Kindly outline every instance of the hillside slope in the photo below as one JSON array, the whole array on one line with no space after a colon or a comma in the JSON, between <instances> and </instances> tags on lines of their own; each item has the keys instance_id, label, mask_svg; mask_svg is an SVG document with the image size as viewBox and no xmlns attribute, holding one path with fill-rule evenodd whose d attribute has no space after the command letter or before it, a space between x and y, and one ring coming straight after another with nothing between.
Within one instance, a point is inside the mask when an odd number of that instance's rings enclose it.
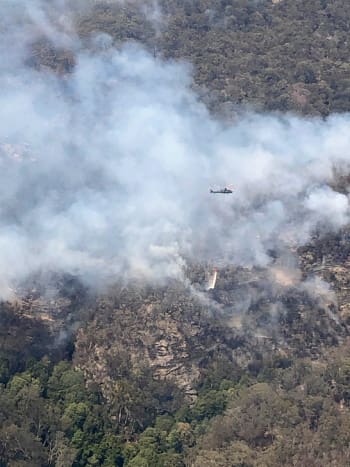
<instances>
[{"instance_id":1,"label":"hillside slope","mask_svg":"<svg viewBox=\"0 0 350 467\"><path fill-rule=\"evenodd\" d=\"M326 231L320 224L305 246L286 245L269 249L267 265L251 267L205 262L200 257L185 264L183 280L165 280L161 283L119 279L107 285L102 280L85 285L72 273L42 271L20 281L0 307L0 465L6 467L81 467L85 466L126 467L272 467L276 466L340 467L350 465L350 274L350 226ZM67 18L52 14L54 23L72 27L74 40L55 43L55 34L33 21L26 64L38 79L49 76L63 88L67 102L74 99L66 76L74 76L79 50L101 53L130 41L143 45L158 60L185 60L192 65L196 95L214 115L237 120L247 110L291 112L319 117L350 110L349 50L350 4L342 0L194 0L165 0L141 2L136 1L65 4ZM2 168L23 167L23 181L30 169L21 160L36 161L36 155L21 140L14 144L0 141ZM19 217L21 203L43 179L40 169L32 187L21 196L9 189L2 211L11 218L10 231ZM348 200L350 181L346 168L330 184ZM63 134L63 147L75 157L80 151ZM207 291L207 279L215 266L218 272L215 287ZM104 180L99 171L92 171L88 189ZM58 176L52 200L60 199L63 192ZM96 223L101 232L112 218L108 217L106 223ZM39 221L46 210L33 210ZM224 222L224 239L232 233ZM35 110L45 115L45 105ZM81 207L71 213L74 221ZM88 209L85 225L91 225ZM60 253L60 243L52 243ZM53 232L61 225L51 224ZM257 211L261 200L256 197Z\"/></svg>"},{"instance_id":2,"label":"hillside slope","mask_svg":"<svg viewBox=\"0 0 350 467\"><path fill-rule=\"evenodd\" d=\"M78 33L85 39L100 32L108 33L116 44L129 40L140 42L161 57L187 60L194 65L195 82L200 87L203 97L210 107L227 115L239 105L266 111L297 111L305 114L320 115L348 111L350 105L349 58L348 35L350 24L350 5L343 0L326 1L318 0L246 1L241 0L221 1L198 0L194 2L159 0L157 10L152 11L152 2L140 9L137 2L129 2L120 6L102 2L94 7L89 15L78 20Z\"/></svg>"}]
</instances>

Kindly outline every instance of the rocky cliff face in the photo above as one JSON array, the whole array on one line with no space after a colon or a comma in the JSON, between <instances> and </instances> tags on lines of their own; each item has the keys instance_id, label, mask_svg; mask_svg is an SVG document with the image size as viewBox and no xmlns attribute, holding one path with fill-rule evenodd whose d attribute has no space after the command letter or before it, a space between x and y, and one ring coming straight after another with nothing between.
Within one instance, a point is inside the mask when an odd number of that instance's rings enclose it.
<instances>
[{"instance_id":1,"label":"rocky cliff face","mask_svg":"<svg viewBox=\"0 0 350 467\"><path fill-rule=\"evenodd\" d=\"M342 343L348 334L349 302L349 253L347 245L348 229L338 234L317 239L298 251L300 270L284 268L277 262L268 269L220 269L215 289L207 292L177 284L157 289L138 288L114 289L108 294L98 300L92 321L78 331L76 339L75 363L86 372L89 380L101 383L108 398L113 392L113 388L120 375L120 368L126 366L130 372L136 373L143 367L149 367L155 379L171 380L190 398L195 397L195 388L202 375L218 355L229 363L231 372L247 367L259 356L259 352L267 348L274 354L309 356L316 358L327 348ZM205 268L192 270L195 283L205 282Z\"/></svg>"},{"instance_id":2,"label":"rocky cliff face","mask_svg":"<svg viewBox=\"0 0 350 467\"><path fill-rule=\"evenodd\" d=\"M232 362L232 349L239 346L243 338L219 324L210 316L208 307L203 305L191 292L180 284L172 284L167 287L156 289L113 289L113 295L99 299L94 314L92 322L87 326L80 329L77 335L75 357L76 364L85 371L90 380L103 382L106 397L110 399L114 381L120 376L120 367L127 366L127 371L136 374L145 366L151 368L154 378L172 380L191 400L196 394L195 387L201 376L201 371L216 352L221 352Z\"/></svg>"},{"instance_id":3,"label":"rocky cliff face","mask_svg":"<svg viewBox=\"0 0 350 467\"><path fill-rule=\"evenodd\" d=\"M315 238L309 246L300 250L300 254L301 264L305 275L313 275L320 278L329 284L330 288L334 293L335 304L334 304L336 316L347 330L350 320L350 229L349 227L324 238Z\"/></svg>"},{"instance_id":4,"label":"rocky cliff face","mask_svg":"<svg viewBox=\"0 0 350 467\"><path fill-rule=\"evenodd\" d=\"M123 287L116 285L93 299L76 279L69 276L51 275L44 285L39 276L16 290L16 299L11 303L3 304L3 319L12 314L11 325L2 345L7 347L21 333L28 349L36 341L34 353L43 353L59 348L72 338L75 342L74 363L84 371L88 382L100 384L106 400L113 400L121 380L140 377L144 371L150 371L155 381L169 381L192 401L196 396L196 389L208 371L222 371L222 378L229 377L250 366L258 365L266 353L273 357L293 355L308 356L317 359L331 347L343 343L349 335L350 305L350 228L338 233L315 237L308 245L298 250L292 267L278 259L267 269L219 268L215 289L206 291L206 276L209 266L197 265L187 271L192 286L174 282L162 287L152 287L139 284ZM31 336L35 329L44 338Z\"/></svg>"},{"instance_id":5,"label":"rocky cliff face","mask_svg":"<svg viewBox=\"0 0 350 467\"><path fill-rule=\"evenodd\" d=\"M190 398L195 397L197 384L201 381L201 376L217 357L231 363L227 368L227 375L240 368L245 368L260 359L267 349L272 356L295 355L317 358L330 347L341 344L347 336L350 304L349 295L349 268L348 241L349 231L346 229L340 233L314 239L310 244L296 252L300 268L282 266L278 260L268 269L227 268L219 270L217 283L214 290L205 291L205 268L198 266L189 273L196 287L185 287L180 284L172 284L167 287L155 289L141 287L122 289L115 287L110 293L99 299L95 308L92 321L77 332L75 358L76 365L83 369L90 380L101 383L105 390L106 398L111 397L115 381L121 376L118 369L125 365L135 374L144 366L150 367L155 379L171 380Z\"/></svg>"}]
</instances>

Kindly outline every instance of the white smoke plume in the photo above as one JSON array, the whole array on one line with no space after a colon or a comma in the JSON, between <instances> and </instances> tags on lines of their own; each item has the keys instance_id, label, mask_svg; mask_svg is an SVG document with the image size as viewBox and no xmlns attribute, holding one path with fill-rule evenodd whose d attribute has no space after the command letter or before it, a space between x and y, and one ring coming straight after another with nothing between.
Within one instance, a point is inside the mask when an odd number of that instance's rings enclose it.
<instances>
[{"instance_id":1,"label":"white smoke plume","mask_svg":"<svg viewBox=\"0 0 350 467\"><path fill-rule=\"evenodd\" d=\"M319 224L330 229L338 228L349 222L349 198L330 189L334 167L348 167L350 159L350 115L336 115L325 120L276 115L248 114L230 127L214 119L191 89L191 69L189 65L158 60L141 48L127 43L120 51L104 47L90 52L82 48L66 13L64 2L54 2L58 15L49 15L49 7L52 3L4 1L1 6L0 125L0 260L1 282L10 284L37 270L63 270L95 281L111 277L143 275L155 279L180 275L186 261L220 259L221 264L266 266L270 262L269 249L289 244L303 244ZM29 45L39 31L59 46L69 47L75 54L76 65L72 73L62 76L31 67L28 58ZM236 187L233 195L209 195L210 186L223 187L231 183Z\"/></svg>"}]
</instances>

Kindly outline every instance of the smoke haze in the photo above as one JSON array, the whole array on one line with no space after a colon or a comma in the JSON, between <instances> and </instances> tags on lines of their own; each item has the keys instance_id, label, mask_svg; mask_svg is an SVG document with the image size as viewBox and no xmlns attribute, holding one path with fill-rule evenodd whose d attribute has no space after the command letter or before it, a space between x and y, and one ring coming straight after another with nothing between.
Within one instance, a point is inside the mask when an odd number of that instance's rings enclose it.
<instances>
[{"instance_id":1,"label":"smoke haze","mask_svg":"<svg viewBox=\"0 0 350 467\"><path fill-rule=\"evenodd\" d=\"M337 229L349 222L349 198L329 187L335 168L347 169L349 165L350 115L337 115L324 120L275 115L246 114L230 126L215 120L191 89L191 68L188 64L160 61L135 45L127 44L120 50L110 49L107 35L96 39L93 53L83 49L61 2L54 3L57 14L52 21L48 9L38 2L3 2L2 7L0 86L0 263L3 288L37 270L58 270L77 274L90 282L103 281L109 278L143 276L158 280L165 277L180 277L186 261L218 260L226 264L267 266L271 260L269 250L307 242L314 228ZM43 34L59 47L69 47L75 54L74 72L62 76L31 67L28 49L38 33ZM223 187L234 184L234 195L209 195L209 187Z\"/></svg>"}]
</instances>

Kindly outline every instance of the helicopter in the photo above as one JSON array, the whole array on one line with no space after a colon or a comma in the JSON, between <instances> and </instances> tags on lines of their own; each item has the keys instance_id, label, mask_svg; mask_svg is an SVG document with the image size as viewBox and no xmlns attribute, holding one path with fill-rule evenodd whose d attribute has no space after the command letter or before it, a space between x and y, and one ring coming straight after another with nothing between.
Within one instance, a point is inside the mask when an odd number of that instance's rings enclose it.
<instances>
[{"instance_id":1,"label":"helicopter","mask_svg":"<svg viewBox=\"0 0 350 467\"><path fill-rule=\"evenodd\" d=\"M217 194L219 193L224 194L231 194L233 193L233 189L231 188L225 187L222 189L218 189L216 190L210 189L210 193Z\"/></svg>"}]
</instances>

